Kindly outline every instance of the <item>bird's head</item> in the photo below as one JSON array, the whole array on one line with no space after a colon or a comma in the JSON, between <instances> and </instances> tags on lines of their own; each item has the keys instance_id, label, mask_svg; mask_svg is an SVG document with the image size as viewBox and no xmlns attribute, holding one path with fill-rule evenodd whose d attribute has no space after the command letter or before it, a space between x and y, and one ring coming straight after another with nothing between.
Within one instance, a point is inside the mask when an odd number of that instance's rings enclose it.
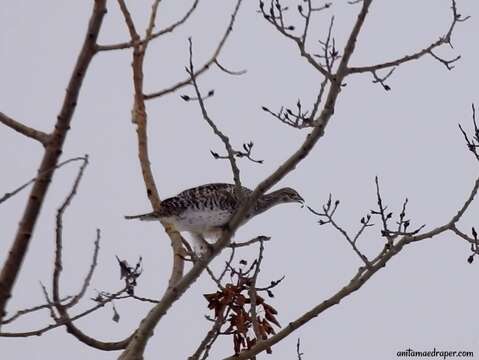
<instances>
[{"instance_id":1,"label":"bird's head","mask_svg":"<svg viewBox=\"0 0 479 360\"><path fill-rule=\"evenodd\" d=\"M299 195L297 191L291 188L287 187L279 190L278 189L278 194L281 201L281 202L285 203L296 202L302 204L304 204L304 199Z\"/></svg>"}]
</instances>

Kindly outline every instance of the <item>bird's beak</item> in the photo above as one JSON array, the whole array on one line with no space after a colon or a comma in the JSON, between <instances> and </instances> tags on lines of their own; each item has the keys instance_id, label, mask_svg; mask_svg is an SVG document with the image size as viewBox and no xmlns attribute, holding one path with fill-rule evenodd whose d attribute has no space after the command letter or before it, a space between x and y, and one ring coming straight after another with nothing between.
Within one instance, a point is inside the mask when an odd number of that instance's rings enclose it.
<instances>
[{"instance_id":1,"label":"bird's beak","mask_svg":"<svg viewBox=\"0 0 479 360\"><path fill-rule=\"evenodd\" d=\"M299 203L303 206L300 207L304 207L305 203L305 201L302 197L298 195L299 196L298 203Z\"/></svg>"}]
</instances>

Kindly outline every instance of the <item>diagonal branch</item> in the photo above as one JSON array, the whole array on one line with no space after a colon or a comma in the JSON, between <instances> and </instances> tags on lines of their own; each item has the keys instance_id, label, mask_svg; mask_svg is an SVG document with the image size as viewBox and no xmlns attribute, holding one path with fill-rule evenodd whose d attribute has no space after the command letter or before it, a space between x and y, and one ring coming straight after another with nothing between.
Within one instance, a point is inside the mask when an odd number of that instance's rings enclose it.
<instances>
[{"instance_id":1,"label":"diagonal branch","mask_svg":"<svg viewBox=\"0 0 479 360\"><path fill-rule=\"evenodd\" d=\"M314 128L297 151L290 156L279 168L257 186L253 192L238 209L224 229L222 235L218 241L212 245L210 253L200 258L186 274L172 287L168 289L158 303L141 322L134 337L119 359L125 360L133 360L142 359L147 342L157 324L171 307L199 277L212 260L229 244L230 240L246 215L248 210L254 205L260 196L278 182L291 171L308 155L316 143L324 134L324 130L333 114L336 101L341 89L341 85L346 74L347 65L354 51L356 41L365 19L372 0L364 0L362 7L348 40L336 74L331 84L327 98L323 109L317 120L318 126Z\"/></svg>"},{"instance_id":2,"label":"diagonal branch","mask_svg":"<svg viewBox=\"0 0 479 360\"><path fill-rule=\"evenodd\" d=\"M39 176L37 176L28 181L12 191L4 194L0 199L0 204L17 194L29 185L33 183L37 180ZM57 169L71 162L78 161L85 161L86 155L85 156L85 157L77 157L66 160L59 163L53 168ZM45 171L49 171L52 170L52 169L48 169ZM43 174L38 174L41 175Z\"/></svg>"},{"instance_id":3,"label":"diagonal branch","mask_svg":"<svg viewBox=\"0 0 479 360\"><path fill-rule=\"evenodd\" d=\"M39 176L35 182L29 197L14 240L0 274L0 320L4 317L6 304L11 295L13 287L27 252L39 214L54 173L54 169L62 153L63 146L77 103L80 90L88 68L95 53L96 42L106 10L106 0L95 0L86 35L67 88L65 97L53 131L46 147L45 152L38 170Z\"/></svg>"},{"instance_id":4,"label":"diagonal branch","mask_svg":"<svg viewBox=\"0 0 479 360\"><path fill-rule=\"evenodd\" d=\"M212 120L208 114L205 104L196 80L193 62L192 40L189 37L189 67L187 71L191 78L191 82L195 90L198 102L200 106L202 114L204 119L212 129L215 134L219 137L224 144L227 151L227 156L230 163L237 192L241 195L241 188L242 188L240 176L240 171L237 165L235 157L235 152L232 147L229 139L216 125Z\"/></svg>"},{"instance_id":5,"label":"diagonal branch","mask_svg":"<svg viewBox=\"0 0 479 360\"><path fill-rule=\"evenodd\" d=\"M13 119L1 112L0 113L0 122L5 125L9 127L19 133L23 135L31 138L38 141L46 148L49 139L49 135L43 132L27 126Z\"/></svg>"},{"instance_id":6,"label":"diagonal branch","mask_svg":"<svg viewBox=\"0 0 479 360\"><path fill-rule=\"evenodd\" d=\"M457 11L456 2L455 0L451 0L452 17L452 21L446 34L440 37L440 38L423 49L412 54L406 55L400 58L379 64L369 66L357 67L351 67L347 70L349 74L356 73L372 72L383 69L394 67L420 58L426 55L430 55L445 65L450 71L452 68L450 64L460 59L460 55L449 62L440 58L433 53L433 50L443 45L447 44L451 45L451 38L454 30L458 22L466 21L469 17L462 17Z\"/></svg>"},{"instance_id":7,"label":"diagonal branch","mask_svg":"<svg viewBox=\"0 0 479 360\"><path fill-rule=\"evenodd\" d=\"M224 360L245 360L250 359L261 352L266 350L286 337L299 328L331 307L339 304L341 300L359 289L377 272L386 266L385 265L407 245L415 242L432 238L448 230L451 230L454 225L462 216L468 208L478 191L479 187L479 177L475 182L471 192L464 204L448 223L426 233L418 235L405 235L395 244L390 246L389 250L385 252L381 252L379 257L373 261L369 267L361 267L349 282L335 294L314 307L289 324L275 335L255 345L250 349L223 359Z\"/></svg>"}]
</instances>

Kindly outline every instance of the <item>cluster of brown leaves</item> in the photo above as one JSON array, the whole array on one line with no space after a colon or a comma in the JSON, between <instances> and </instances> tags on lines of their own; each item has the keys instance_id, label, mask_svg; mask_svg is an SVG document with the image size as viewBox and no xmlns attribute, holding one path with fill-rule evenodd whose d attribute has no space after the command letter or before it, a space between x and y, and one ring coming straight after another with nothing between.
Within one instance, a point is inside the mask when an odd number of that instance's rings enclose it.
<instances>
[{"instance_id":1,"label":"cluster of brown leaves","mask_svg":"<svg viewBox=\"0 0 479 360\"><path fill-rule=\"evenodd\" d=\"M272 325L281 326L276 318L277 310L273 307L265 302L265 299L256 293L256 289L252 289L252 277L247 277L240 273L236 273L237 280L236 284L230 283L214 293L204 294L204 296L208 302L208 308L214 311L215 321L221 321L228 324L228 328L220 334L225 335L233 335L234 352L237 354L246 349L250 349L257 341L254 330L254 323L251 312L252 300L250 296L251 290L253 290L256 304L256 328L261 340L266 340L268 336L276 333ZM266 351L271 354L271 348Z\"/></svg>"}]
</instances>

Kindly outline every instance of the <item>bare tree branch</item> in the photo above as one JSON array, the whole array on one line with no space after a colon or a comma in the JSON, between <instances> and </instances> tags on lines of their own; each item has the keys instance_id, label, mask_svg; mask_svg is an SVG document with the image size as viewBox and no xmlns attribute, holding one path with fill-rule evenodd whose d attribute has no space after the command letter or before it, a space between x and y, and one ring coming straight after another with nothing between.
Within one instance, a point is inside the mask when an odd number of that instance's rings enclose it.
<instances>
[{"instance_id":1,"label":"bare tree branch","mask_svg":"<svg viewBox=\"0 0 479 360\"><path fill-rule=\"evenodd\" d=\"M98 255L100 236L99 230L97 230L97 237L95 241L95 248L92 263L78 295L74 297L70 303L66 304L62 304L60 294L60 276L63 269L62 259L63 237L63 216L76 194L85 169L88 163L87 157L80 168L70 191L57 212L56 219L55 254L54 266L52 280L52 288L53 300L51 310L52 317L56 322L66 326L68 332L80 341L92 347L103 350L118 350L126 347L132 335L124 340L116 342L103 342L87 335L75 326L72 319L67 311L68 307L75 305L81 298L87 289L95 268ZM53 327L49 326L40 330L41 333L49 330ZM99 308L95 307L89 310L91 311L81 316L89 314ZM54 315L53 308L59 313L59 319ZM104 306L104 302L100 300L98 305ZM45 289L45 295L48 301L48 295Z\"/></svg>"},{"instance_id":2,"label":"bare tree branch","mask_svg":"<svg viewBox=\"0 0 479 360\"><path fill-rule=\"evenodd\" d=\"M40 310L49 309L53 306L50 302L45 304L39 305L17 311L17 312L8 318L7 318L2 321L2 325L10 323L18 319L18 318L23 316ZM72 298L72 296L67 296L63 298L62 297L61 302L64 302Z\"/></svg>"},{"instance_id":3,"label":"bare tree branch","mask_svg":"<svg viewBox=\"0 0 479 360\"><path fill-rule=\"evenodd\" d=\"M360 267L349 283L342 288L335 294L326 300L320 303L304 314L295 320L291 322L283 329L275 335L245 351L235 355L225 358L224 360L244 360L249 359L259 353L266 350L323 312L333 306L338 304L342 299L361 288L374 274L385 266L391 258L398 254L406 245L416 242L432 238L449 230L454 231L455 225L464 214L476 196L479 188L479 178L477 178L471 191L464 204L452 218L449 222L425 233L416 235L403 235L397 243L390 243L375 259L371 261L369 267Z\"/></svg>"},{"instance_id":4,"label":"bare tree branch","mask_svg":"<svg viewBox=\"0 0 479 360\"><path fill-rule=\"evenodd\" d=\"M208 350L212 343L217 337L224 322L224 317L218 317L213 324L211 328L207 333L193 354L187 360L198 360L202 354ZM202 358L205 359L205 357Z\"/></svg>"},{"instance_id":5,"label":"bare tree branch","mask_svg":"<svg viewBox=\"0 0 479 360\"><path fill-rule=\"evenodd\" d=\"M208 265L227 245L249 209L254 205L260 196L278 182L287 174L295 168L298 163L306 157L319 139L324 135L324 131L334 111L335 103L341 89L342 82L347 73L347 65L354 50L357 37L365 19L372 0L365 0L348 40L336 74L330 88L323 110L317 120L318 126L314 128L297 151L292 155L275 171L257 186L253 192L242 204L225 227L222 235L218 241L211 246L211 250L208 256L201 257L187 273L176 283L174 287L167 290L158 304L149 313L140 324L135 337L121 356L121 360L134 360L141 359L147 342L157 324L168 310L198 278Z\"/></svg>"},{"instance_id":6,"label":"bare tree branch","mask_svg":"<svg viewBox=\"0 0 479 360\"><path fill-rule=\"evenodd\" d=\"M260 330L259 325L257 313L257 298L256 285L258 276L261 269L261 265L263 258L264 246L263 241L259 241L259 254L255 264L255 269L254 274L251 279L251 283L250 283L248 292L250 299L250 315L253 326L253 330L256 337L256 342L258 343L264 340Z\"/></svg>"},{"instance_id":7,"label":"bare tree branch","mask_svg":"<svg viewBox=\"0 0 479 360\"><path fill-rule=\"evenodd\" d=\"M35 182L39 176L38 176L31 179L14 190L10 192L4 194L0 199L0 204L4 202L20 192L24 189L29 185ZM77 157L66 160L61 162L56 165L55 165L54 169L57 169L71 162L78 161L85 161L85 160L87 156L86 154L85 157ZM45 171L49 171L53 169L48 169ZM42 175L41 173L40 176Z\"/></svg>"},{"instance_id":8,"label":"bare tree branch","mask_svg":"<svg viewBox=\"0 0 479 360\"><path fill-rule=\"evenodd\" d=\"M234 24L241 4L243 0L237 0L236 5L232 14L231 19L225 32L217 47L208 61L195 72L194 79L205 73L216 60L220 54L227 40L233 29ZM144 100L150 100L174 92L187 85L191 84L191 77L189 76L188 78L173 85L160 91L144 95Z\"/></svg>"},{"instance_id":9,"label":"bare tree branch","mask_svg":"<svg viewBox=\"0 0 479 360\"><path fill-rule=\"evenodd\" d=\"M447 32L437 40L423 49L412 54L406 55L400 58L379 64L369 66L357 67L351 67L346 71L350 74L355 73L374 72L381 69L395 67L410 61L416 60L426 55L430 55L445 65L450 70L453 68L452 63L460 59L460 56L448 61L444 60L433 53L433 50L445 44L451 45L451 40L453 32L458 22L466 21L469 17L462 17L457 11L456 2L455 0L451 0L452 17L452 21Z\"/></svg>"},{"instance_id":10,"label":"bare tree branch","mask_svg":"<svg viewBox=\"0 0 479 360\"><path fill-rule=\"evenodd\" d=\"M0 122L5 125L9 127L19 133L25 136L33 139L39 141L45 148L49 139L49 135L41 131L34 129L23 124L13 119L1 112L0 113Z\"/></svg>"},{"instance_id":11,"label":"bare tree branch","mask_svg":"<svg viewBox=\"0 0 479 360\"><path fill-rule=\"evenodd\" d=\"M193 13L196 9L198 4L199 4L199 0L195 0L189 9L182 18L170 25L163 29L158 31L151 34L148 39L144 39L140 41L140 45L144 45L145 43L157 38L161 36L166 34L171 33L177 28L184 24ZM97 51L108 51L125 49L132 48L134 45L132 41L108 45L97 45Z\"/></svg>"},{"instance_id":12,"label":"bare tree branch","mask_svg":"<svg viewBox=\"0 0 479 360\"><path fill-rule=\"evenodd\" d=\"M98 301L96 305L78 314L67 319L61 319L54 323L46 326L42 328L35 330L23 332L0 332L0 337L22 337L39 336L51 330L67 324L67 323L71 323L92 313L105 306L105 304L109 303L120 295L126 291L126 289L122 289L116 293L111 295L111 297L103 299L102 301ZM102 348L99 346L93 346L97 348L104 350L119 350L115 348ZM50 308L52 304L47 304L46 308ZM94 339L91 340L95 343L97 341Z\"/></svg>"},{"instance_id":13,"label":"bare tree branch","mask_svg":"<svg viewBox=\"0 0 479 360\"><path fill-rule=\"evenodd\" d=\"M264 2L260 0L260 11L265 19L275 27L277 31L294 42L297 46L300 52L300 55L306 59L313 67L329 80L332 80L332 74L319 63L313 57L306 49L306 35L308 30L311 13L314 9L310 7L311 3L309 1L309 9L311 10L305 18L305 25L302 36L298 36L292 35L289 31L295 30L295 26L285 26L283 16L284 9L279 5L279 0L275 4L272 0L268 13L264 6ZM329 8L328 2L327 4L318 10Z\"/></svg>"},{"instance_id":14,"label":"bare tree branch","mask_svg":"<svg viewBox=\"0 0 479 360\"><path fill-rule=\"evenodd\" d=\"M301 352L300 347L300 339L299 337L297 341L296 348L297 360L302 360L302 356L305 355Z\"/></svg>"},{"instance_id":15,"label":"bare tree branch","mask_svg":"<svg viewBox=\"0 0 479 360\"><path fill-rule=\"evenodd\" d=\"M214 61L215 65L224 72L230 75L238 76L241 75L245 74L248 71L246 70L233 71L228 69L222 65L220 63L217 58Z\"/></svg>"},{"instance_id":16,"label":"bare tree branch","mask_svg":"<svg viewBox=\"0 0 479 360\"><path fill-rule=\"evenodd\" d=\"M156 0L153 5L149 23L145 36L146 42L142 44L139 41L139 37L130 14L123 0L118 0L119 5L130 33L131 40L135 45L133 51L133 60L132 64L134 88L134 104L132 112L133 123L137 126L138 152L139 160L148 198L155 212L160 209L161 202L154 177L151 168L148 150L147 125L147 116L143 92L143 66L145 53L151 37L156 16L157 9L159 2ZM171 241L171 245L173 250L173 263L169 283L171 287L182 276L184 269L184 250L182 244L184 240L178 232L170 226L163 225Z\"/></svg>"},{"instance_id":17,"label":"bare tree branch","mask_svg":"<svg viewBox=\"0 0 479 360\"><path fill-rule=\"evenodd\" d=\"M313 213L323 219L319 220L319 225L331 224L346 240L349 243L353 250L364 263L366 266L370 266L370 262L366 255L363 254L359 249L356 244L356 242L360 235L362 234L366 227L373 226L369 224L370 216L361 220L362 225L360 229L357 233L354 238L349 235L346 230L336 223L334 219L334 215L339 205L339 200L336 200L333 205L331 194L330 194L327 202L322 208L322 212L317 211L308 206L308 209Z\"/></svg>"},{"instance_id":18,"label":"bare tree branch","mask_svg":"<svg viewBox=\"0 0 479 360\"><path fill-rule=\"evenodd\" d=\"M54 173L54 169L61 155L63 146L76 106L81 86L89 65L95 53L96 42L106 9L106 0L95 0L86 35L79 55L68 85L65 97L53 131L49 138L38 172L40 175L34 183L14 240L0 274L0 322L5 315L5 308L8 300L11 296L13 287L28 249L36 222L40 213L41 208Z\"/></svg>"},{"instance_id":19,"label":"bare tree branch","mask_svg":"<svg viewBox=\"0 0 479 360\"><path fill-rule=\"evenodd\" d=\"M233 242L228 246L231 248L236 248L248 246L259 242L263 242L271 240L271 238L270 237L261 235L262 236L258 236L248 241L244 242Z\"/></svg>"},{"instance_id":20,"label":"bare tree branch","mask_svg":"<svg viewBox=\"0 0 479 360\"><path fill-rule=\"evenodd\" d=\"M100 242L101 234L100 229L96 229L96 238L94 244L94 248L91 265L85 278L84 279L82 286L79 291L68 303L64 305L67 308L73 307L78 303L80 299L82 299L86 292L90 284L96 267L98 262L98 257L100 246Z\"/></svg>"},{"instance_id":21,"label":"bare tree branch","mask_svg":"<svg viewBox=\"0 0 479 360\"><path fill-rule=\"evenodd\" d=\"M236 152L233 149L229 140L229 138L220 131L216 125L211 119L207 112L206 107L196 80L193 62L193 58L192 41L189 37L189 67L187 71L191 78L191 82L194 88L201 111L204 119L212 129L213 131L220 139L224 144L227 152L232 171L237 193L241 196L241 190L242 188L240 176L240 171L237 165L235 157Z\"/></svg>"}]
</instances>

